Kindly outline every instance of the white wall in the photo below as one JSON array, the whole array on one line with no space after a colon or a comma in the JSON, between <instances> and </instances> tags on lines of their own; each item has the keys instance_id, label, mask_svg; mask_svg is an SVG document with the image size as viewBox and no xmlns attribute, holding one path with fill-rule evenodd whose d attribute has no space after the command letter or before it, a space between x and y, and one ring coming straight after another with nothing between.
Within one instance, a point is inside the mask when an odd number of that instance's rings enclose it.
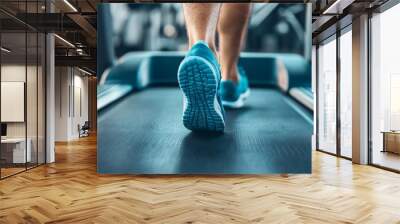
<instances>
[{"instance_id":1,"label":"white wall","mask_svg":"<svg viewBox=\"0 0 400 224\"><path fill-rule=\"evenodd\" d=\"M26 68L24 63L23 65L17 64L7 64L1 66L1 81L12 81L25 82ZM10 137L25 137L25 123L23 122L10 122L12 123L7 123L7 136ZM1 108L1 110L6 110L6 108ZM28 66L28 70L30 69Z\"/></svg>"},{"instance_id":2,"label":"white wall","mask_svg":"<svg viewBox=\"0 0 400 224\"><path fill-rule=\"evenodd\" d=\"M78 125L83 125L88 119L88 78L81 72L78 69L70 67L56 67L56 78L55 109L55 122L56 124L55 141L67 141L79 138Z\"/></svg>"},{"instance_id":3,"label":"white wall","mask_svg":"<svg viewBox=\"0 0 400 224\"><path fill-rule=\"evenodd\" d=\"M65 67L56 67L55 70L55 141L68 141L68 124L69 110L68 112L69 105L68 101L69 99L68 92L70 91L68 90L70 83L70 72L69 68Z\"/></svg>"},{"instance_id":4,"label":"white wall","mask_svg":"<svg viewBox=\"0 0 400 224\"><path fill-rule=\"evenodd\" d=\"M25 64L22 65L18 64L5 64L1 66L1 81L5 82L10 81L26 82L25 77L26 79L26 68L29 75L34 73L36 75L36 67L30 66L25 67ZM25 137L25 130L26 122L7 122L7 137ZM28 106L36 107L36 89L31 88L27 88L27 100ZM36 131L36 113L28 113L28 122L33 122L34 120L35 125L30 123L27 128L33 127ZM28 76L28 80L30 85L36 85L36 80L31 80L31 76ZM1 108L1 110L7 110L7 108ZM35 102L35 103L31 105L31 102ZM30 131L28 130L28 138ZM31 110L27 111L31 112Z\"/></svg>"},{"instance_id":5,"label":"white wall","mask_svg":"<svg viewBox=\"0 0 400 224\"><path fill-rule=\"evenodd\" d=\"M78 128L77 129L78 124L83 125L85 121L88 121L88 77L86 76L82 76L83 73L82 73L77 70L75 70L74 81L73 86L74 84L74 97L73 95L74 102L74 106L75 107L71 108L72 112L71 128L71 135L75 138L79 137ZM77 71L79 72L77 76Z\"/></svg>"},{"instance_id":6,"label":"white wall","mask_svg":"<svg viewBox=\"0 0 400 224\"><path fill-rule=\"evenodd\" d=\"M1 108L6 108L1 110L1 122L24 122L25 120L24 116L25 90L25 82L7 82L1 81Z\"/></svg>"},{"instance_id":7,"label":"white wall","mask_svg":"<svg viewBox=\"0 0 400 224\"><path fill-rule=\"evenodd\" d=\"M25 64L21 65L15 64L5 64L7 65L2 65L1 68L2 81L20 81L25 82Z\"/></svg>"},{"instance_id":8,"label":"white wall","mask_svg":"<svg viewBox=\"0 0 400 224\"><path fill-rule=\"evenodd\" d=\"M25 82L26 69L25 64L3 64L1 67L1 81L12 81ZM26 135L26 123L24 122L6 122L7 124L7 137L10 138L24 138ZM7 108L1 108L1 110L7 110ZM5 97L7 96L1 96L3 97L1 98Z\"/></svg>"},{"instance_id":9,"label":"white wall","mask_svg":"<svg viewBox=\"0 0 400 224\"><path fill-rule=\"evenodd\" d=\"M31 65L25 66L25 64L11 63L7 64L2 64L1 69L1 82L24 82L26 86L26 106L24 101L24 105L19 109L21 113L26 113L26 120L19 122L5 122L7 125L7 138L24 138L26 135L29 140L28 142L30 145L32 158L32 162L36 162L36 158L38 158L40 163L44 163L45 138L44 140L45 132L45 121L44 108L45 104L44 102L45 98L44 93L45 93L44 86L44 76L41 66ZM9 107L2 106L1 111L13 112L8 110L13 110ZM2 98L8 98L7 95L2 95ZM38 152L39 156L36 156Z\"/></svg>"}]
</instances>

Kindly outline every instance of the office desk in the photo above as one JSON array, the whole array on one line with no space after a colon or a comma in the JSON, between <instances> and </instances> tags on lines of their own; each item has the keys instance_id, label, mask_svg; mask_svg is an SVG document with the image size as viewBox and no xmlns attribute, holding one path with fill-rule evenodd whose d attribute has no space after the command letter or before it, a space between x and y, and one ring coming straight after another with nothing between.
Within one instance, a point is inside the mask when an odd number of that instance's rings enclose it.
<instances>
[{"instance_id":1,"label":"office desk","mask_svg":"<svg viewBox=\"0 0 400 224\"><path fill-rule=\"evenodd\" d=\"M27 138L27 143L26 152L25 149L25 138L8 138L4 139L1 139L1 153L2 159L6 159L6 163L20 163L31 162L31 145L32 143L30 138Z\"/></svg>"},{"instance_id":2,"label":"office desk","mask_svg":"<svg viewBox=\"0 0 400 224\"><path fill-rule=\"evenodd\" d=\"M383 151L381 152L390 152L398 154L400 154L400 131L383 131Z\"/></svg>"}]
</instances>

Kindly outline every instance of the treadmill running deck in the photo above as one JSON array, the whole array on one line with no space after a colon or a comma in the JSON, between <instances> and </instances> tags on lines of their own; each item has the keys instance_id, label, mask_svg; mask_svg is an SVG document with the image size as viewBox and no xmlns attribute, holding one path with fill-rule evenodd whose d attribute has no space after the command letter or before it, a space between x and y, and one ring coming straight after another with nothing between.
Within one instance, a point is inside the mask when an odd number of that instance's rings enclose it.
<instances>
[{"instance_id":1,"label":"treadmill running deck","mask_svg":"<svg viewBox=\"0 0 400 224\"><path fill-rule=\"evenodd\" d=\"M185 128L182 123L182 94L178 88L157 87L147 89L132 94L99 113L98 150L98 172L103 173L134 174L258 174L281 173L311 173L311 143L312 125L297 104L279 91L274 89L253 88L245 108L237 110L226 110L226 126L224 134L214 135L193 133Z\"/></svg>"}]
</instances>

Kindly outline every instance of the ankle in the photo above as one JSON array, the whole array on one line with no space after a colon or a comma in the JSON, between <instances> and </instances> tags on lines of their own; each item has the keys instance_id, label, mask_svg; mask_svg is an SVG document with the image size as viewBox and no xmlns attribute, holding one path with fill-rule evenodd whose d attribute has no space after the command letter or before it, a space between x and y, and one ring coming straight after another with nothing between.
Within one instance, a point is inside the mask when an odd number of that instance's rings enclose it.
<instances>
[{"instance_id":1,"label":"ankle","mask_svg":"<svg viewBox=\"0 0 400 224\"><path fill-rule=\"evenodd\" d=\"M205 40L199 39L195 41L192 41L194 40L189 41L189 49L193 47L196 43L201 42L205 43L208 47L213 53L215 57L217 60L218 62L219 60L218 56L219 56L217 51L216 48L215 43L209 40Z\"/></svg>"},{"instance_id":2,"label":"ankle","mask_svg":"<svg viewBox=\"0 0 400 224\"><path fill-rule=\"evenodd\" d=\"M235 83L239 82L238 81L238 71L235 65L233 69L222 69L222 79L225 80L229 80L234 82Z\"/></svg>"},{"instance_id":3,"label":"ankle","mask_svg":"<svg viewBox=\"0 0 400 224\"><path fill-rule=\"evenodd\" d=\"M208 45L210 49L213 53L215 57L215 58L219 63L220 59L219 61L219 56L217 51L215 45L212 45L208 44Z\"/></svg>"}]
</instances>

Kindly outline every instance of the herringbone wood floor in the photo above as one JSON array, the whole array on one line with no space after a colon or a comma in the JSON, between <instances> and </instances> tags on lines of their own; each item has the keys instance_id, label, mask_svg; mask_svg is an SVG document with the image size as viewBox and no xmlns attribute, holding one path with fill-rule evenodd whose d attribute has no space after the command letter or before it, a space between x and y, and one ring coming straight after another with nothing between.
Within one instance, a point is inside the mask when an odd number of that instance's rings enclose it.
<instances>
[{"instance_id":1,"label":"herringbone wood floor","mask_svg":"<svg viewBox=\"0 0 400 224\"><path fill-rule=\"evenodd\" d=\"M351 162L318 152L313 153L313 175L265 176L116 176L96 175L96 139L91 137L66 144L57 144L57 163L40 167L7 179L0 181L0 223L180 223L389 223L400 223L400 175L367 166L352 165Z\"/></svg>"}]
</instances>

